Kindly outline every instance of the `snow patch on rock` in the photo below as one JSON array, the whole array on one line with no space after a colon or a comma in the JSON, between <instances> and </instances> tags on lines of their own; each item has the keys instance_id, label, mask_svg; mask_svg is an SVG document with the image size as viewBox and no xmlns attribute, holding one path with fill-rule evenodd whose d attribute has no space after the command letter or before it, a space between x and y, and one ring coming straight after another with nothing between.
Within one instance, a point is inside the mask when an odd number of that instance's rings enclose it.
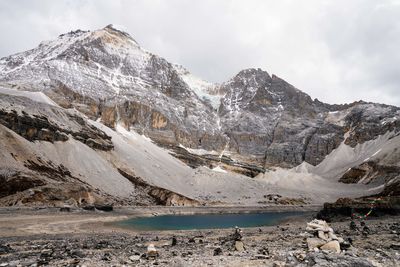
<instances>
[{"instance_id":1,"label":"snow patch on rock","mask_svg":"<svg viewBox=\"0 0 400 267\"><path fill-rule=\"evenodd\" d=\"M0 93L3 94L11 95L16 96L21 96L26 97L36 102L44 103L50 105L59 107L58 106L53 100L52 100L43 93L41 92L19 91L21 90L10 89L2 87L0 87Z\"/></svg>"},{"instance_id":2,"label":"snow patch on rock","mask_svg":"<svg viewBox=\"0 0 400 267\"><path fill-rule=\"evenodd\" d=\"M212 169L212 170L216 172L227 173L227 171L222 168L223 167L218 166Z\"/></svg>"}]
</instances>

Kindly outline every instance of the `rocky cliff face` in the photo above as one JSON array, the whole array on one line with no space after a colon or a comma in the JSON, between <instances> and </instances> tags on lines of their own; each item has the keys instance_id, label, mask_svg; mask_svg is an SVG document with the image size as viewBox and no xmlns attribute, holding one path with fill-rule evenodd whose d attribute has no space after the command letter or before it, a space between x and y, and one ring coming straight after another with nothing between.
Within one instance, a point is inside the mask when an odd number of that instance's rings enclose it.
<instances>
[{"instance_id":1,"label":"rocky cliff face","mask_svg":"<svg viewBox=\"0 0 400 267\"><path fill-rule=\"evenodd\" d=\"M212 84L197 78L181 66L170 63L164 59L145 50L128 34L110 25L103 29L92 31L74 31L61 35L55 40L41 43L37 48L0 59L0 85L15 89L43 92L63 108L74 108L112 128L118 123L147 136L165 146L182 146L221 153L235 160L253 164L259 167L277 166L292 167L305 161L313 165L319 164L327 155L344 141L347 132L346 143L352 147L390 131L400 131L400 108L372 103L358 102L347 105L331 105L315 100L280 78L259 69L248 69L240 72L230 80L221 84ZM47 138L46 131L38 129L33 138ZM55 138L66 138L55 134ZM10 114L3 115L11 119Z\"/></svg>"},{"instance_id":2,"label":"rocky cliff face","mask_svg":"<svg viewBox=\"0 0 400 267\"><path fill-rule=\"evenodd\" d=\"M346 139L346 143L353 147L358 144L373 139L389 131L399 131L399 108L395 107L371 103L357 102L350 105L328 105L312 99L307 95L276 76L270 77L268 73L259 69L249 69L241 72L228 82L221 85L220 90L225 93L219 111L223 131L230 137L230 150L242 155L256 156L264 159L264 163L268 166L282 165L287 167L297 165L305 161L313 165L317 165L334 149L345 139L345 132L349 135Z\"/></svg>"},{"instance_id":3,"label":"rocky cliff face","mask_svg":"<svg viewBox=\"0 0 400 267\"><path fill-rule=\"evenodd\" d=\"M52 143L56 141L67 141L71 137L93 148L107 151L113 149L111 138L96 128L87 123L85 119L77 115L74 111L70 111L54 106L33 102L27 102L24 97L18 97L0 94L0 123L30 141L38 140L47 141ZM29 115L25 110L30 109Z\"/></svg>"}]
</instances>

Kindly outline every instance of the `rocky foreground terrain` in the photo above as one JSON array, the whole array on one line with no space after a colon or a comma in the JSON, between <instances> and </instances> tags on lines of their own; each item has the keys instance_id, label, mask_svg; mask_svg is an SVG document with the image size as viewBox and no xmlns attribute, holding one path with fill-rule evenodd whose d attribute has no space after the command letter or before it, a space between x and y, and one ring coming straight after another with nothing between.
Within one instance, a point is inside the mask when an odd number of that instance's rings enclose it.
<instances>
[{"instance_id":1,"label":"rocky foreground terrain","mask_svg":"<svg viewBox=\"0 0 400 267\"><path fill-rule=\"evenodd\" d=\"M400 259L400 225L397 217L368 218L363 225L360 221L356 221L355 228L350 226L350 221L329 223L322 238L319 230L308 223L314 215L309 215L284 222L275 227L245 228L237 235L235 229L149 232L135 232L113 227L110 221L127 218L120 213L114 214L82 213L48 212L42 210L34 212L16 212L9 214L2 212L0 226L5 230L0 233L0 266L207 266L386 266L397 266Z\"/></svg>"}]
</instances>

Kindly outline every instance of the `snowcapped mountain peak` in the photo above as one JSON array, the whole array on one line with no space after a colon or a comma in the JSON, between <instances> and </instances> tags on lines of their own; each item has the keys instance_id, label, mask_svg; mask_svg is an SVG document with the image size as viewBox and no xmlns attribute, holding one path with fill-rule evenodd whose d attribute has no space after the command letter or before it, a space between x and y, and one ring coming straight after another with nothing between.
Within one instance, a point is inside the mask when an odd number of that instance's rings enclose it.
<instances>
[{"instance_id":1,"label":"snowcapped mountain peak","mask_svg":"<svg viewBox=\"0 0 400 267\"><path fill-rule=\"evenodd\" d=\"M270 76L267 71L265 71L260 68L248 68L240 71L235 77L241 77L258 76L263 76L270 77Z\"/></svg>"},{"instance_id":2,"label":"snowcapped mountain peak","mask_svg":"<svg viewBox=\"0 0 400 267\"><path fill-rule=\"evenodd\" d=\"M192 138L199 140L207 130L213 132L217 131L215 110L219 108L221 95L213 95L209 92L215 85L199 79L181 66L172 64L163 58L142 49L133 38L119 27L113 25L109 25L104 28L93 31L84 31L78 30L61 35L55 40L43 43L34 49L18 54L7 57L0 61L0 85L11 87L21 90L47 92L66 106L73 106L96 118L102 115L102 108L110 107L114 111L121 105L121 114L132 108L133 118L130 114L112 115L109 125L113 126L121 117L130 120L139 120L142 125L134 121L130 122L140 129L147 125L151 125L156 129L160 128L174 131L178 126L182 136L187 135L190 129L196 129L198 136ZM68 99L72 93L90 99L91 104L99 107L89 111L80 109L88 103L82 104L78 98L75 102ZM150 116L142 117L140 109L153 112Z\"/></svg>"},{"instance_id":3,"label":"snowcapped mountain peak","mask_svg":"<svg viewBox=\"0 0 400 267\"><path fill-rule=\"evenodd\" d=\"M111 30L119 32L128 36L131 37L129 33L128 32L127 28L121 25L111 24L108 25L102 29L107 30Z\"/></svg>"},{"instance_id":4,"label":"snowcapped mountain peak","mask_svg":"<svg viewBox=\"0 0 400 267\"><path fill-rule=\"evenodd\" d=\"M361 110L353 109L346 118L334 116L327 111L345 110L353 106L333 106L317 101L313 101L310 97L282 79L259 68L244 69L228 81L221 84L211 83L197 77L182 66L170 63L166 59L144 50L121 26L109 25L104 28L92 31L75 30L61 35L54 40L43 42L36 48L0 59L0 86L25 91L41 92L48 96L61 107L75 108L94 120L100 118L107 126L124 125L129 129L137 130L164 144L181 144L187 147L209 150L222 151L254 156L260 161L270 164L279 164L283 162L291 166L300 163L304 160L316 164L342 141L343 131L358 122L361 117L372 121L381 116L382 132L374 129L374 137L398 124L399 113L388 108L374 109L370 111L359 103ZM357 132L352 142L359 143ZM336 139L332 141L332 137L324 132L333 133ZM318 127L322 128L320 133L315 131ZM363 133L366 141L370 136ZM322 141L323 147L319 146Z\"/></svg>"},{"instance_id":5,"label":"snowcapped mountain peak","mask_svg":"<svg viewBox=\"0 0 400 267\"><path fill-rule=\"evenodd\" d=\"M133 38L126 30L123 26L116 26L112 24L108 25L102 29L96 31L94 32L98 34L105 39L104 40L104 41L113 43L118 44L123 44L132 45L137 47L140 48L140 46L137 41L133 39Z\"/></svg>"}]
</instances>

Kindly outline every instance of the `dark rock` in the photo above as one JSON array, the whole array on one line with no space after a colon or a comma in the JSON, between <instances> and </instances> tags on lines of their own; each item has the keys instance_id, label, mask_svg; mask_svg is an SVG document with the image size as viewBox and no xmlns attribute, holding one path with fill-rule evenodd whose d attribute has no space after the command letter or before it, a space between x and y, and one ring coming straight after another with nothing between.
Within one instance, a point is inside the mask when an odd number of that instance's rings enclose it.
<instances>
[{"instance_id":1,"label":"dark rock","mask_svg":"<svg viewBox=\"0 0 400 267\"><path fill-rule=\"evenodd\" d=\"M110 245L108 241L102 240L98 242L95 247L97 249L101 249L108 248Z\"/></svg>"},{"instance_id":2,"label":"dark rock","mask_svg":"<svg viewBox=\"0 0 400 267\"><path fill-rule=\"evenodd\" d=\"M242 240L242 230L240 228L236 227L235 230L236 231L232 234L232 238L234 241L238 241Z\"/></svg>"},{"instance_id":3,"label":"dark rock","mask_svg":"<svg viewBox=\"0 0 400 267\"><path fill-rule=\"evenodd\" d=\"M69 207L62 207L58 210L61 212L71 212L71 208Z\"/></svg>"},{"instance_id":4,"label":"dark rock","mask_svg":"<svg viewBox=\"0 0 400 267\"><path fill-rule=\"evenodd\" d=\"M177 241L176 237L174 237L173 236L172 241L171 245L173 246L176 246L177 245Z\"/></svg>"},{"instance_id":5,"label":"dark rock","mask_svg":"<svg viewBox=\"0 0 400 267\"><path fill-rule=\"evenodd\" d=\"M0 243L0 255L3 254L12 253L14 250L9 246L11 245L1 245Z\"/></svg>"},{"instance_id":6,"label":"dark rock","mask_svg":"<svg viewBox=\"0 0 400 267\"><path fill-rule=\"evenodd\" d=\"M355 222L352 220L350 223L350 230L354 231L358 230L358 228Z\"/></svg>"},{"instance_id":7,"label":"dark rock","mask_svg":"<svg viewBox=\"0 0 400 267\"><path fill-rule=\"evenodd\" d=\"M269 249L266 247L264 247L260 249L259 248L258 253L264 255L268 255L269 253Z\"/></svg>"},{"instance_id":8,"label":"dark rock","mask_svg":"<svg viewBox=\"0 0 400 267\"><path fill-rule=\"evenodd\" d=\"M85 205L81 207L82 209L90 211L95 211L95 206L93 205Z\"/></svg>"},{"instance_id":9,"label":"dark rock","mask_svg":"<svg viewBox=\"0 0 400 267\"><path fill-rule=\"evenodd\" d=\"M105 205L96 204L94 205L95 209L108 212L113 211L113 207L112 205L108 205L104 204Z\"/></svg>"},{"instance_id":10,"label":"dark rock","mask_svg":"<svg viewBox=\"0 0 400 267\"><path fill-rule=\"evenodd\" d=\"M400 214L400 196L384 196L382 197L374 196L372 197L364 197L356 199L344 198L339 198L336 202L332 203L324 203L323 209L317 214L317 218L328 221L336 220L340 218L350 218L356 212L362 214L368 214L371 210L371 203L374 203L371 214L369 216L375 217L382 216L386 214L391 215L395 215ZM376 200L379 198L379 201Z\"/></svg>"},{"instance_id":11,"label":"dark rock","mask_svg":"<svg viewBox=\"0 0 400 267\"><path fill-rule=\"evenodd\" d=\"M396 250L400 250L400 243L394 243L390 245L390 248Z\"/></svg>"},{"instance_id":12,"label":"dark rock","mask_svg":"<svg viewBox=\"0 0 400 267\"><path fill-rule=\"evenodd\" d=\"M107 252L105 252L102 257L102 260L105 261L111 261L112 257L111 259L112 256L111 253Z\"/></svg>"},{"instance_id":13,"label":"dark rock","mask_svg":"<svg viewBox=\"0 0 400 267\"><path fill-rule=\"evenodd\" d=\"M345 241L341 243L340 244L340 249L343 250L347 250L351 247L351 243L349 241Z\"/></svg>"},{"instance_id":14,"label":"dark rock","mask_svg":"<svg viewBox=\"0 0 400 267\"><path fill-rule=\"evenodd\" d=\"M214 249L213 255L216 256L222 255L222 253L223 253L221 248L219 247Z\"/></svg>"},{"instance_id":15,"label":"dark rock","mask_svg":"<svg viewBox=\"0 0 400 267\"><path fill-rule=\"evenodd\" d=\"M84 258L86 256L85 253L81 250L78 249L71 251L70 255L72 256L70 257L77 258Z\"/></svg>"}]
</instances>

